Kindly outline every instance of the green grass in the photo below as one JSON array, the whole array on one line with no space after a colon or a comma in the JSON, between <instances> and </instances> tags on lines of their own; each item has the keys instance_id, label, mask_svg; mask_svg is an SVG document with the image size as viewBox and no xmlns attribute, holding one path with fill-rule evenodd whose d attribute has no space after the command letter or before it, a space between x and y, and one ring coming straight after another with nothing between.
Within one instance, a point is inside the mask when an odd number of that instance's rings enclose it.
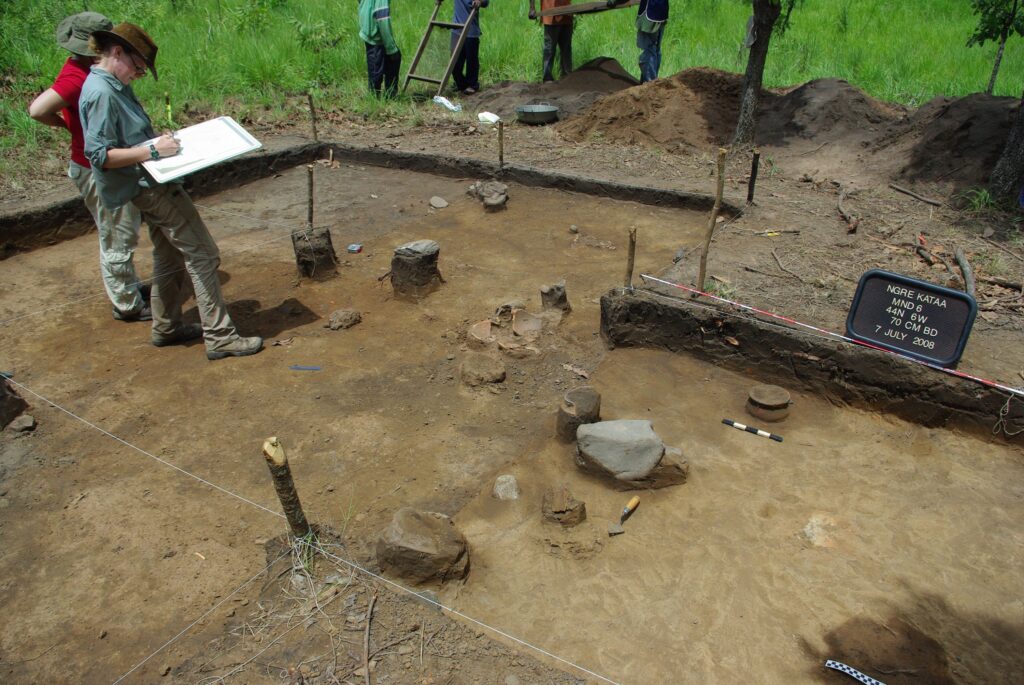
<instances>
[{"instance_id":1,"label":"green grass","mask_svg":"<svg viewBox=\"0 0 1024 685\"><path fill-rule=\"evenodd\" d=\"M174 111L218 112L240 117L257 112L266 117L292 117L303 93L312 88L321 108L360 113L377 118L402 117L418 120L437 105L403 101L381 104L365 94L365 55L356 24L356 0L0 0L0 173L12 170L12 162L61 144L62 136L30 121L24 111L32 97L49 86L66 55L54 44L53 29L62 17L88 7L118 20L131 20L147 29L159 45L159 83L146 77L135 88L153 118L163 119L164 92L171 93ZM985 89L996 47L968 48L964 45L975 23L966 0L803 0L796 9L789 32L773 40L766 73L766 86L784 86L822 77L843 77L876 97L915 106L938 94L957 96ZM692 66L708 66L742 72L746 55L739 49L751 4L742 0L688 0L674 3L663 46L663 76ZM527 0L496 0L482 12L482 81L539 80L541 30L526 18ZM635 75L638 71L632 8L578 18L573 45L577 65L602 54L614 57ZM433 4L430 0L393 0L393 24L404 55L403 70L408 68ZM1009 41L995 94L1019 97L1024 86L1024 40ZM444 17L451 11L451 2L445 2Z\"/></svg>"}]
</instances>

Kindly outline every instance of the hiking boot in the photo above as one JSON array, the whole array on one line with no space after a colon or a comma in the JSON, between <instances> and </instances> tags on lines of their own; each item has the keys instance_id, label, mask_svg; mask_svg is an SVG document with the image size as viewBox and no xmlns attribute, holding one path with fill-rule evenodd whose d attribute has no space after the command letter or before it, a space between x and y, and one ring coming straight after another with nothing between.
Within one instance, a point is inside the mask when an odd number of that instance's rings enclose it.
<instances>
[{"instance_id":1,"label":"hiking boot","mask_svg":"<svg viewBox=\"0 0 1024 685\"><path fill-rule=\"evenodd\" d=\"M209 360L217 360L229 357L237 357L253 355L261 351L263 344L263 339L257 335L253 337L239 337L219 348L215 350L207 349L207 356Z\"/></svg>"},{"instance_id":2,"label":"hiking boot","mask_svg":"<svg viewBox=\"0 0 1024 685\"><path fill-rule=\"evenodd\" d=\"M142 308L134 312L123 312L114 307L112 310L113 319L125 322L152 321L152 313L149 305L145 304Z\"/></svg>"},{"instance_id":3,"label":"hiking boot","mask_svg":"<svg viewBox=\"0 0 1024 685\"><path fill-rule=\"evenodd\" d=\"M161 347L174 345L193 340L199 339L203 337L203 330L201 324L182 324L173 334L166 336L159 336L154 333L151 339L154 346Z\"/></svg>"}]
</instances>

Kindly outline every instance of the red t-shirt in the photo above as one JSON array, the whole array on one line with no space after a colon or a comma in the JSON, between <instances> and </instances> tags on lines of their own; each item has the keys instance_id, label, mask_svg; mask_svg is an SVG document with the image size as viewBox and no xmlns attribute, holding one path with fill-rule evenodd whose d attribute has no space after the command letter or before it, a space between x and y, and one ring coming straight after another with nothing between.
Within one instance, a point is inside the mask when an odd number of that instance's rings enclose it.
<instances>
[{"instance_id":1,"label":"red t-shirt","mask_svg":"<svg viewBox=\"0 0 1024 685\"><path fill-rule=\"evenodd\" d=\"M82 87L89 74L89 65L84 64L73 57L69 57L51 88L69 105L62 112L62 116L66 123L71 136L71 160L88 168L90 164L84 154L84 137L80 119L78 105Z\"/></svg>"}]
</instances>

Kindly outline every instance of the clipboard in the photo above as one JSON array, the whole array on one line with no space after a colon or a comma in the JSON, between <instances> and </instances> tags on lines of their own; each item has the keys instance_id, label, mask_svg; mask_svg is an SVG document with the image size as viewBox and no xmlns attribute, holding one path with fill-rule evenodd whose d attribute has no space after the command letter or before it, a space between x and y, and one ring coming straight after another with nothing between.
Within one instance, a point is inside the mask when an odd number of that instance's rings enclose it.
<instances>
[{"instance_id":1,"label":"clipboard","mask_svg":"<svg viewBox=\"0 0 1024 685\"><path fill-rule=\"evenodd\" d=\"M229 116L222 116L176 131L173 136L180 142L181 150L176 155L155 160L148 160L142 163L147 172L160 184L170 182L189 174L260 148L262 144ZM141 144L145 146L155 143L157 139L153 139Z\"/></svg>"}]
</instances>

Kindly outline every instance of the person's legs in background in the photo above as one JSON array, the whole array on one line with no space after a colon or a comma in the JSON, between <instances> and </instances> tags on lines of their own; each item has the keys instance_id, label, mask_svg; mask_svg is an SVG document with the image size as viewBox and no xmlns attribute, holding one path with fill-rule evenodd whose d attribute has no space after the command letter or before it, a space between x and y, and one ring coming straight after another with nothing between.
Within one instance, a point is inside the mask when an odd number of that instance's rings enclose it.
<instances>
[{"instance_id":1,"label":"person's legs in background","mask_svg":"<svg viewBox=\"0 0 1024 685\"><path fill-rule=\"evenodd\" d=\"M572 72L573 68L572 51L572 45L573 25L569 25L559 27L558 42L560 56L561 78Z\"/></svg>"},{"instance_id":2,"label":"person's legs in background","mask_svg":"<svg viewBox=\"0 0 1024 685\"><path fill-rule=\"evenodd\" d=\"M373 45L365 42L368 79L368 83L370 91L378 96L381 96L382 84L385 80L386 66L386 54L383 46Z\"/></svg>"},{"instance_id":3,"label":"person's legs in background","mask_svg":"<svg viewBox=\"0 0 1024 685\"><path fill-rule=\"evenodd\" d=\"M384 60L384 66L383 79L384 87L383 91L385 96L391 98L396 97L398 90L398 85L402 56L400 51L390 55L385 55Z\"/></svg>"},{"instance_id":4,"label":"person's legs in background","mask_svg":"<svg viewBox=\"0 0 1024 685\"><path fill-rule=\"evenodd\" d=\"M656 32L650 33L637 31L637 46L641 51L639 62L641 77L641 84L657 79L661 60L661 42L665 24L661 24Z\"/></svg>"},{"instance_id":5,"label":"person's legs in background","mask_svg":"<svg viewBox=\"0 0 1024 685\"><path fill-rule=\"evenodd\" d=\"M554 80L553 71L554 57L557 44L558 27L550 25L543 25L543 49L542 53L543 79L545 82Z\"/></svg>"},{"instance_id":6,"label":"person's legs in background","mask_svg":"<svg viewBox=\"0 0 1024 685\"><path fill-rule=\"evenodd\" d=\"M472 38L467 37L463 47L463 54L465 58L465 77L466 87L462 90L467 91L480 91L479 74L480 65L479 60L480 37Z\"/></svg>"}]
</instances>

